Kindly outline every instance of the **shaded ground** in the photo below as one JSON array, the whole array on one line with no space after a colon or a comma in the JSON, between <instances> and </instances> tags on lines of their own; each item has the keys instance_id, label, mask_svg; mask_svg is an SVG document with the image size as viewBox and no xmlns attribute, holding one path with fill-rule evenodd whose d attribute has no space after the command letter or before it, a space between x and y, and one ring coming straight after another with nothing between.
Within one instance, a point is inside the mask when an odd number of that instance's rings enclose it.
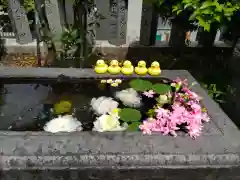
<instances>
[{"instance_id":1,"label":"shaded ground","mask_svg":"<svg viewBox=\"0 0 240 180\"><path fill-rule=\"evenodd\" d=\"M5 56L4 56L0 62L0 64L4 66L17 67L37 67L37 57L31 54L9 54Z\"/></svg>"}]
</instances>

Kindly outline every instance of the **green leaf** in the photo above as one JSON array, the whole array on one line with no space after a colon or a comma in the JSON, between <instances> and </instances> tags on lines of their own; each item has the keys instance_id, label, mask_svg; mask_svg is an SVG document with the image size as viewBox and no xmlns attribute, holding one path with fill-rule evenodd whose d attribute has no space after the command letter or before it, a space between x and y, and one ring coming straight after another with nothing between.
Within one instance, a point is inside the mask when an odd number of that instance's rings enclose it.
<instances>
[{"instance_id":1,"label":"green leaf","mask_svg":"<svg viewBox=\"0 0 240 180\"><path fill-rule=\"evenodd\" d=\"M213 89L211 89L215 92L217 89L216 88L216 84L213 84Z\"/></svg>"},{"instance_id":2,"label":"green leaf","mask_svg":"<svg viewBox=\"0 0 240 180\"><path fill-rule=\"evenodd\" d=\"M207 1L205 1L199 9L203 9L207 8L211 6L217 6L215 5L219 3L215 2L213 2L209 0Z\"/></svg>"},{"instance_id":3,"label":"green leaf","mask_svg":"<svg viewBox=\"0 0 240 180\"><path fill-rule=\"evenodd\" d=\"M210 14L208 15L213 14L213 11L211 9L205 9L201 10L202 15L203 14L207 14L205 15Z\"/></svg>"},{"instance_id":4,"label":"green leaf","mask_svg":"<svg viewBox=\"0 0 240 180\"><path fill-rule=\"evenodd\" d=\"M187 3L189 4L185 4L184 9L187 9L188 7L192 7L192 3Z\"/></svg>"},{"instance_id":5,"label":"green leaf","mask_svg":"<svg viewBox=\"0 0 240 180\"><path fill-rule=\"evenodd\" d=\"M157 83L158 84L154 84L152 87L152 90L159 94L165 94L169 92L170 90L171 92L171 86L170 85Z\"/></svg>"},{"instance_id":6,"label":"green leaf","mask_svg":"<svg viewBox=\"0 0 240 180\"><path fill-rule=\"evenodd\" d=\"M214 17L216 21L220 22L221 18L221 16L219 15L217 15Z\"/></svg>"},{"instance_id":7,"label":"green leaf","mask_svg":"<svg viewBox=\"0 0 240 180\"><path fill-rule=\"evenodd\" d=\"M78 33L77 29L76 29L72 31L71 34L72 37L75 38L77 37Z\"/></svg>"},{"instance_id":8,"label":"green leaf","mask_svg":"<svg viewBox=\"0 0 240 180\"><path fill-rule=\"evenodd\" d=\"M215 100L219 103L226 103L226 101L222 100Z\"/></svg>"},{"instance_id":9,"label":"green leaf","mask_svg":"<svg viewBox=\"0 0 240 180\"><path fill-rule=\"evenodd\" d=\"M121 109L119 113L120 119L126 122L130 122L139 121L141 119L141 115L140 111L136 110L137 109L128 108L124 108L122 109Z\"/></svg>"},{"instance_id":10,"label":"green leaf","mask_svg":"<svg viewBox=\"0 0 240 180\"><path fill-rule=\"evenodd\" d=\"M182 11L183 10L178 10L176 14L179 15Z\"/></svg>"},{"instance_id":11,"label":"green leaf","mask_svg":"<svg viewBox=\"0 0 240 180\"><path fill-rule=\"evenodd\" d=\"M139 127L139 125L142 123L138 122L134 122L132 123L128 126L127 131L138 131Z\"/></svg>"},{"instance_id":12,"label":"green leaf","mask_svg":"<svg viewBox=\"0 0 240 180\"><path fill-rule=\"evenodd\" d=\"M192 14L191 15L189 18L190 21L192 21L196 19L196 13L195 12Z\"/></svg>"},{"instance_id":13,"label":"green leaf","mask_svg":"<svg viewBox=\"0 0 240 180\"><path fill-rule=\"evenodd\" d=\"M203 19L200 17L198 17L199 22L198 20L198 22L200 26L204 28L204 31L210 31L210 23L208 23Z\"/></svg>"},{"instance_id":14,"label":"green leaf","mask_svg":"<svg viewBox=\"0 0 240 180\"><path fill-rule=\"evenodd\" d=\"M179 9L180 8L176 5L175 4L172 8L172 12L178 11Z\"/></svg>"},{"instance_id":15,"label":"green leaf","mask_svg":"<svg viewBox=\"0 0 240 180\"><path fill-rule=\"evenodd\" d=\"M152 85L153 84L149 81L140 79L133 79L135 80L131 80L129 83L130 87L136 90L136 91L140 91L143 92L151 89Z\"/></svg>"}]
</instances>

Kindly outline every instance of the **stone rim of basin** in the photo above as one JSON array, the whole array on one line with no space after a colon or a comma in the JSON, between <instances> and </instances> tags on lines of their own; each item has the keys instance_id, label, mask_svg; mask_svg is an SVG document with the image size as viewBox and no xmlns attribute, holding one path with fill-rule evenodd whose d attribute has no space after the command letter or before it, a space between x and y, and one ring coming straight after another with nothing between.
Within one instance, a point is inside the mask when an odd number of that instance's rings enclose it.
<instances>
[{"instance_id":1,"label":"stone rim of basin","mask_svg":"<svg viewBox=\"0 0 240 180\"><path fill-rule=\"evenodd\" d=\"M51 134L44 132L0 132L1 160L3 169L11 169L25 166L29 168L29 161L32 167L41 168L47 167L49 168L64 167L68 167L71 161L72 167L95 166L101 165L107 167L118 166L120 163L122 167L134 166L138 167L155 166L171 166L178 167L191 165L195 167L202 166L210 167L215 166L226 167L227 165L236 166L240 165L239 151L240 143L240 133L238 129L228 117L221 109L207 94L198 84L191 89L203 97L203 105L207 108L212 121L217 132L204 134L195 140L193 140L189 137L182 136L175 138L168 136L162 136L156 135L146 136L139 133L118 132L110 133L84 132ZM178 77L184 79L188 79L189 84L196 81L186 70L164 70L162 76L172 79Z\"/></svg>"}]
</instances>

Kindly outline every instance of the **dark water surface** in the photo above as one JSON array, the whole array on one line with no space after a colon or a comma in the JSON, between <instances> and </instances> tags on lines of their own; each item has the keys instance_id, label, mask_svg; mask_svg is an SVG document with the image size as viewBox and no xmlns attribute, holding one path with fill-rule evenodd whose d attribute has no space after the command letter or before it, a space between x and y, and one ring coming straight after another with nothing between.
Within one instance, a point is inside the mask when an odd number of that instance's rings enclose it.
<instances>
[{"instance_id":1,"label":"dark water surface","mask_svg":"<svg viewBox=\"0 0 240 180\"><path fill-rule=\"evenodd\" d=\"M83 123L89 123L92 125L93 117L93 112L89 110L91 109L90 106L91 99L95 97L97 98L101 96L112 97L114 98L115 92L128 88L129 88L129 81L124 81L117 87L113 87L108 84L101 84L99 80L86 80L78 84L54 84L50 85L22 84L12 84L4 85L4 92L1 96L0 115L0 130L28 131L37 131L41 130L45 123L53 118L51 110L54 104L62 100L71 101L72 103L73 111L78 119ZM89 127L90 131L92 127Z\"/></svg>"}]
</instances>

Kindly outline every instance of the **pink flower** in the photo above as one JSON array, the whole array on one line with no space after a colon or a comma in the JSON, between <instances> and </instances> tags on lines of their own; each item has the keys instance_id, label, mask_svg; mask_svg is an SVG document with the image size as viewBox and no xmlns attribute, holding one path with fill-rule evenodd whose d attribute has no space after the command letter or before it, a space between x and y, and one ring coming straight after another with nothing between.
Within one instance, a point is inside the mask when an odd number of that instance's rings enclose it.
<instances>
[{"instance_id":1,"label":"pink flower","mask_svg":"<svg viewBox=\"0 0 240 180\"><path fill-rule=\"evenodd\" d=\"M179 78L173 82L179 87L183 86L181 92L177 92L175 95L175 100L171 108L167 109L160 107L155 108L155 112L156 114L155 118L150 118L142 123L139 127L144 134L150 134L153 132L158 132L164 135L169 135L177 136L177 130L184 125L188 131L188 135L194 139L201 134L203 127L203 122L208 122L210 119L208 115L201 106L200 101L200 97L185 86L187 85L186 80L182 81ZM153 97L153 91L143 92L143 94L149 97Z\"/></svg>"},{"instance_id":2,"label":"pink flower","mask_svg":"<svg viewBox=\"0 0 240 180\"><path fill-rule=\"evenodd\" d=\"M202 125L201 124L193 123L186 127L188 130L188 132L189 136L193 138L194 139L198 136L200 136L202 129Z\"/></svg>"},{"instance_id":3,"label":"pink flower","mask_svg":"<svg viewBox=\"0 0 240 180\"><path fill-rule=\"evenodd\" d=\"M178 77L178 78L175 79L174 82L181 85L186 86L188 85L187 80L188 79L185 79L183 80Z\"/></svg>"},{"instance_id":4,"label":"pink flower","mask_svg":"<svg viewBox=\"0 0 240 180\"><path fill-rule=\"evenodd\" d=\"M151 134L152 132L152 125L154 121L152 120L150 121L146 120L142 122L144 123L140 125L139 124L139 128L143 133L144 134Z\"/></svg>"},{"instance_id":5,"label":"pink flower","mask_svg":"<svg viewBox=\"0 0 240 180\"><path fill-rule=\"evenodd\" d=\"M151 90L143 92L143 95L147 96L149 98L153 98L155 93L153 90Z\"/></svg>"},{"instance_id":6,"label":"pink flower","mask_svg":"<svg viewBox=\"0 0 240 180\"><path fill-rule=\"evenodd\" d=\"M202 121L207 122L211 121L210 120L210 118L206 112L202 112Z\"/></svg>"},{"instance_id":7,"label":"pink flower","mask_svg":"<svg viewBox=\"0 0 240 180\"><path fill-rule=\"evenodd\" d=\"M187 94L190 99L193 99L198 101L202 99L197 95L197 94L186 87L185 86L182 90L186 93L184 94Z\"/></svg>"}]
</instances>

